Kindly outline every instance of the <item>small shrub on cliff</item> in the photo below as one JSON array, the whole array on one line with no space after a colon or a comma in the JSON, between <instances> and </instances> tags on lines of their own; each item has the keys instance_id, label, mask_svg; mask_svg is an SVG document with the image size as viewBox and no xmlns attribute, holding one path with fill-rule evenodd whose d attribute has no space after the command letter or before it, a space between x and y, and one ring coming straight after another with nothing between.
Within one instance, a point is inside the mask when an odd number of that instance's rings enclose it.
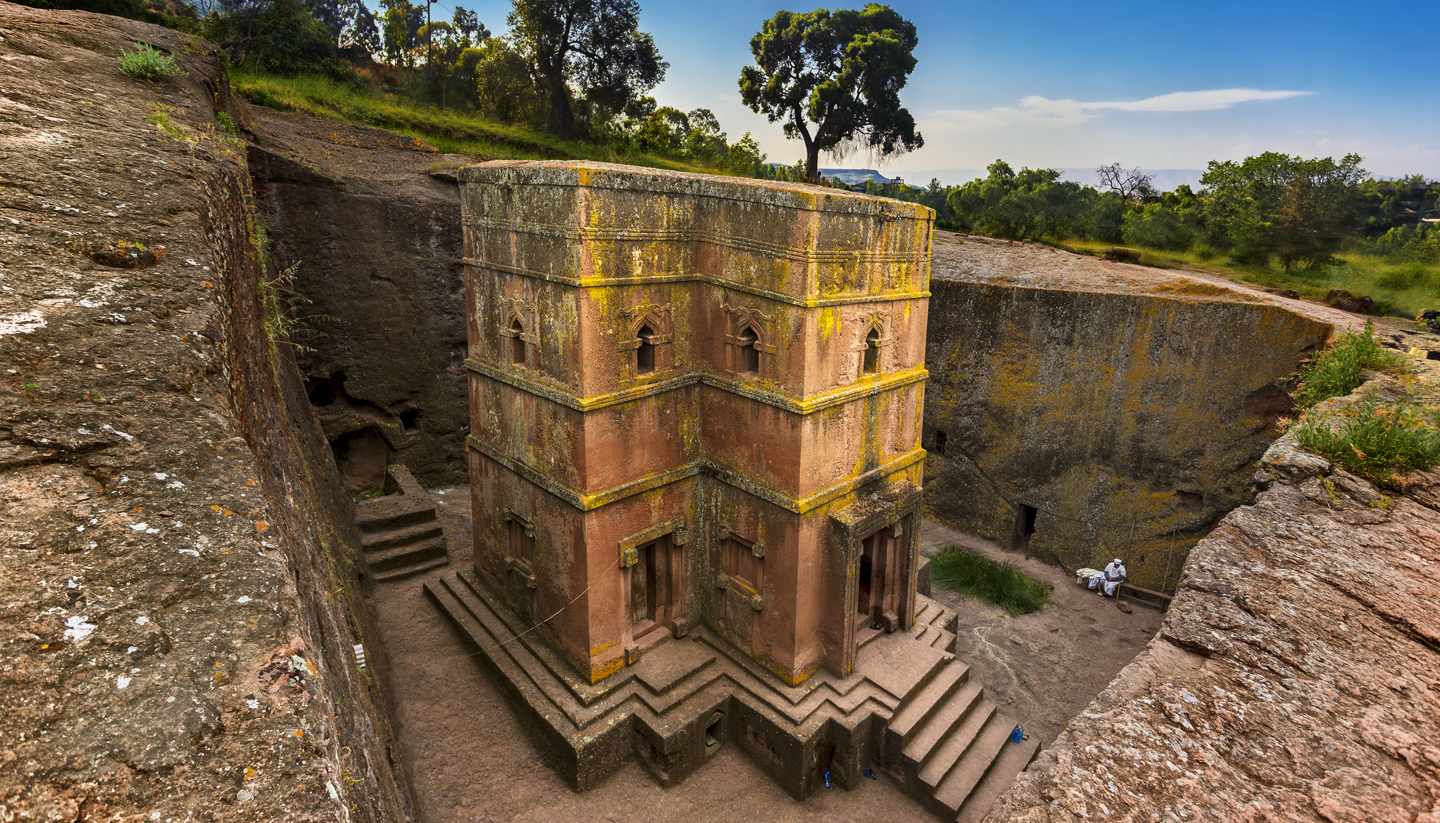
<instances>
[{"instance_id":1,"label":"small shrub on cliff","mask_svg":"<svg viewBox=\"0 0 1440 823\"><path fill-rule=\"evenodd\" d=\"M1382 485L1393 485L1397 474L1428 469L1440 463L1440 430L1434 426L1436 414L1432 411L1427 415L1409 404L1380 405L1365 402L1344 418L1328 416L1308 417L1295 428L1296 439L1302 447L1323 456L1350 472Z\"/></svg>"},{"instance_id":2,"label":"small shrub on cliff","mask_svg":"<svg viewBox=\"0 0 1440 823\"><path fill-rule=\"evenodd\" d=\"M1399 354L1381 347L1374 335L1373 324L1367 323L1361 332L1345 332L1301 370L1299 384L1293 396L1299 405L1307 408L1329 398L1346 395L1364 383L1364 371L1397 371L1403 368L1403 359Z\"/></svg>"},{"instance_id":3,"label":"small shrub on cliff","mask_svg":"<svg viewBox=\"0 0 1440 823\"><path fill-rule=\"evenodd\" d=\"M167 79L180 73L181 69L173 56L149 45L137 43L135 51L123 51L119 60L119 65L122 72L133 78L145 81L155 81Z\"/></svg>"},{"instance_id":4,"label":"small shrub on cliff","mask_svg":"<svg viewBox=\"0 0 1440 823\"><path fill-rule=\"evenodd\" d=\"M1037 611L1047 603L1050 592L1048 585L1025 574L1011 564L999 562L952 545L931 560L931 580L936 587L983 599L999 606L1013 616Z\"/></svg>"}]
</instances>

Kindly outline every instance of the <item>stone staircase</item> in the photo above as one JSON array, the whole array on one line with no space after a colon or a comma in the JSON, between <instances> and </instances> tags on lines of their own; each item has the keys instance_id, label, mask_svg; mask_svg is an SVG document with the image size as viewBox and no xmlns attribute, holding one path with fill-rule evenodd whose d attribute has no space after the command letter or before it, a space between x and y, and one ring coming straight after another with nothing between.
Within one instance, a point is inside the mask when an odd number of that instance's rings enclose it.
<instances>
[{"instance_id":1,"label":"stone staircase","mask_svg":"<svg viewBox=\"0 0 1440 823\"><path fill-rule=\"evenodd\" d=\"M924 595L918 595L917 600L917 612L912 629L915 638L925 644L945 652L954 654L956 636L954 631L957 619L956 613Z\"/></svg>"},{"instance_id":2,"label":"stone staircase","mask_svg":"<svg viewBox=\"0 0 1440 823\"><path fill-rule=\"evenodd\" d=\"M1016 723L985 697L982 685L969 679L969 667L954 659L936 667L904 697L885 727L883 745L884 759L890 771L920 803L947 820L980 821L996 800L1038 753L1038 741L1031 739L1015 743L1009 740Z\"/></svg>"},{"instance_id":3,"label":"stone staircase","mask_svg":"<svg viewBox=\"0 0 1440 823\"><path fill-rule=\"evenodd\" d=\"M387 468L388 476L397 492L385 496L361 502L356 505L356 522L361 536L363 555L368 572L374 580L381 581L400 579L446 565L449 561L444 531L438 519L434 501L403 464L393 464Z\"/></svg>"}]
</instances>

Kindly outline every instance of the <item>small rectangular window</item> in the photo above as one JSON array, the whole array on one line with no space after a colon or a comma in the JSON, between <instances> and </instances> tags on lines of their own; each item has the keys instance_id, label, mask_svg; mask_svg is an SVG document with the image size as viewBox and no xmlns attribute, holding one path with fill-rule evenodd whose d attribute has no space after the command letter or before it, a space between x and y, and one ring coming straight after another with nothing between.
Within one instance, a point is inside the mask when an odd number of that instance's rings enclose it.
<instances>
[{"instance_id":1,"label":"small rectangular window","mask_svg":"<svg viewBox=\"0 0 1440 823\"><path fill-rule=\"evenodd\" d=\"M732 535L723 539L721 547L721 571L732 580L755 592L759 592L762 584L763 558L757 556L753 543Z\"/></svg>"}]
</instances>

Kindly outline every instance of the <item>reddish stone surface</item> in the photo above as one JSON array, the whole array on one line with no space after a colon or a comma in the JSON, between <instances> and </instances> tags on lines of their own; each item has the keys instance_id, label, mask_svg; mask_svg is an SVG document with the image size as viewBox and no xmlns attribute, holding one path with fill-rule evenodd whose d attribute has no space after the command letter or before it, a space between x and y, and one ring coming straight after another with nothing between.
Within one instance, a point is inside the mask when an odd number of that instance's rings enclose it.
<instances>
[{"instance_id":1,"label":"reddish stone surface","mask_svg":"<svg viewBox=\"0 0 1440 823\"><path fill-rule=\"evenodd\" d=\"M703 621L792 684L824 665L842 675L854 667L854 633L863 597L907 627L913 601L925 328L932 213L921 207L823 189L574 163L498 163L462 172L471 346L471 472L476 508L476 568L516 611L547 622L543 630L592 681L612 675L645 644L650 596L660 637ZM873 534L880 543L861 574L862 541ZM873 338L872 366L866 368L867 338Z\"/></svg>"}]
</instances>

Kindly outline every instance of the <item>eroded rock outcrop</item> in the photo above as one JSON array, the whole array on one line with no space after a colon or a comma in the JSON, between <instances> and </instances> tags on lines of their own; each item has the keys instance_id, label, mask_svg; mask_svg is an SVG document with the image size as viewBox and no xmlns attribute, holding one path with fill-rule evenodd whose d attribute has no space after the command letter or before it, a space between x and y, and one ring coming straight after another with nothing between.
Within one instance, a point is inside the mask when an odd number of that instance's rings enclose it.
<instances>
[{"instance_id":1,"label":"eroded rock outcrop","mask_svg":"<svg viewBox=\"0 0 1440 823\"><path fill-rule=\"evenodd\" d=\"M1380 492L1375 486L1298 449L1289 434L1268 448L1257 478L1262 488L1253 504L1232 511L1192 552L1176 596L1157 637L1024 773L989 819L1000 821L1231 819L1366 821L1434 821L1440 818L1440 612L1440 470L1416 475L1404 493ZM1436 397L1437 369L1421 360L1420 391ZM1377 378L1360 393L1394 393L1390 378Z\"/></svg>"},{"instance_id":2,"label":"eroded rock outcrop","mask_svg":"<svg viewBox=\"0 0 1440 823\"><path fill-rule=\"evenodd\" d=\"M390 734L374 676L385 655L371 649L371 670L356 669L352 649L369 623L348 567L356 542L349 509L283 337L274 333L277 303L260 270L243 148L215 127L215 113L228 105L228 86L209 45L150 25L87 13L40 11L0 2L0 500L0 819L387 820L403 817L409 805L385 750ZM161 84L136 83L119 72L117 56L140 41L174 54L186 72ZM137 250L120 266L94 248Z\"/></svg>"},{"instance_id":3,"label":"eroded rock outcrop","mask_svg":"<svg viewBox=\"0 0 1440 823\"><path fill-rule=\"evenodd\" d=\"M926 361L931 378L926 396L927 498L934 512L965 530L1067 565L1102 567L1111 556L1124 556L1134 583L1169 590L1178 578L1187 552L1227 511L1248 500L1252 467L1276 435L1274 423L1294 410L1282 384L1305 355L1325 342L1334 319L1253 291L1156 269L1110 263L1041 246L937 233Z\"/></svg>"}]
</instances>

